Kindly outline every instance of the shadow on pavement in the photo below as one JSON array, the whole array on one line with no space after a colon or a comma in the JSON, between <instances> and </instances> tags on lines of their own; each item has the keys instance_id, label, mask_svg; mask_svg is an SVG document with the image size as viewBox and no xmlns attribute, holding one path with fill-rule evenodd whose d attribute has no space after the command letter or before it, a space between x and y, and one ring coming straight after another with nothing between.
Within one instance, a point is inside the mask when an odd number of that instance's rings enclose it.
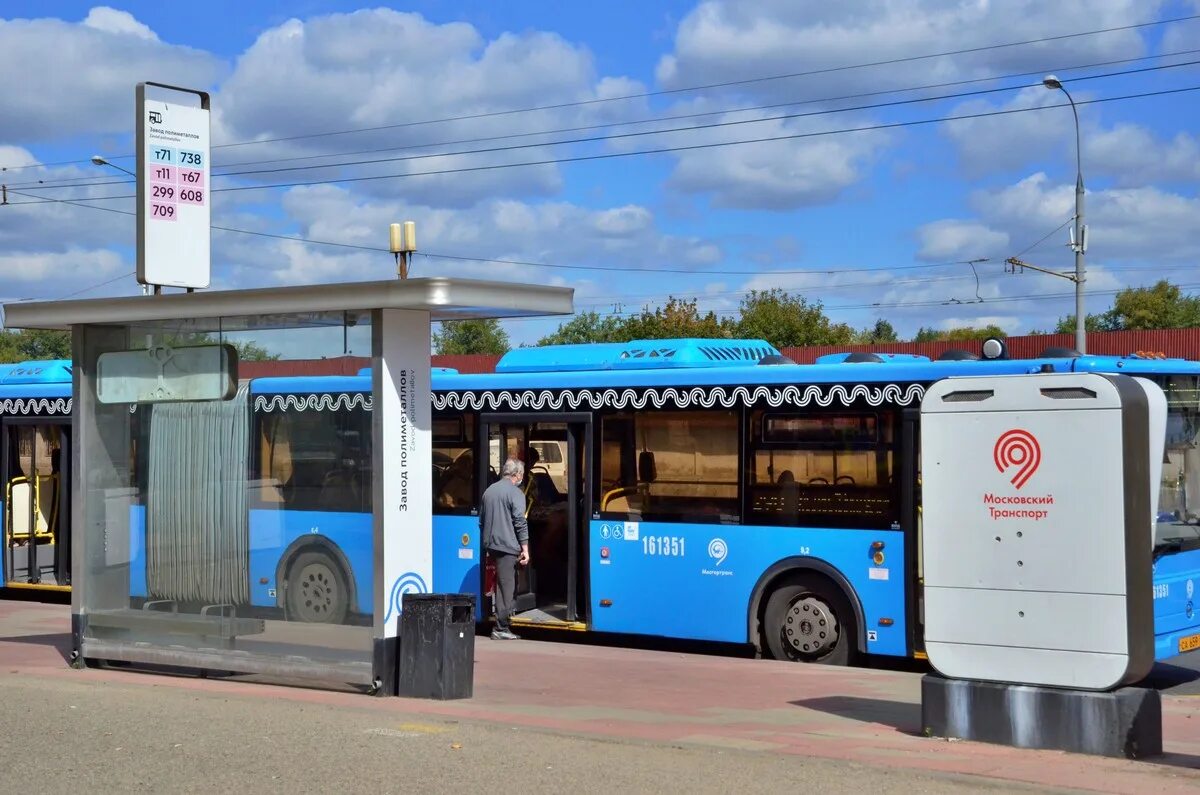
<instances>
[{"instance_id":1,"label":"shadow on pavement","mask_svg":"<svg viewBox=\"0 0 1200 795\"><path fill-rule=\"evenodd\" d=\"M28 602L55 605L71 605L71 596L70 592L44 591L30 589L0 588L0 599L13 602Z\"/></svg>"},{"instance_id":2,"label":"shadow on pavement","mask_svg":"<svg viewBox=\"0 0 1200 795\"><path fill-rule=\"evenodd\" d=\"M0 637L0 642L48 646L54 647L62 657L64 661L69 663L72 649L72 636L68 633L54 633L48 634Z\"/></svg>"},{"instance_id":3,"label":"shadow on pavement","mask_svg":"<svg viewBox=\"0 0 1200 795\"><path fill-rule=\"evenodd\" d=\"M1171 690L1200 680L1200 671L1188 667L1160 662L1155 665L1149 675L1138 686L1162 690ZM1187 688L1188 691L1195 692L1198 688Z\"/></svg>"},{"instance_id":4,"label":"shadow on pavement","mask_svg":"<svg viewBox=\"0 0 1200 795\"><path fill-rule=\"evenodd\" d=\"M1165 753L1157 757L1150 757L1144 760L1146 763L1178 768L1183 768L1196 770L1200 770L1200 756L1185 754L1169 753Z\"/></svg>"},{"instance_id":5,"label":"shadow on pavement","mask_svg":"<svg viewBox=\"0 0 1200 795\"><path fill-rule=\"evenodd\" d=\"M917 736L921 735L921 708L919 704L849 696L832 696L789 702L793 705L857 721L884 725L906 734Z\"/></svg>"}]
</instances>

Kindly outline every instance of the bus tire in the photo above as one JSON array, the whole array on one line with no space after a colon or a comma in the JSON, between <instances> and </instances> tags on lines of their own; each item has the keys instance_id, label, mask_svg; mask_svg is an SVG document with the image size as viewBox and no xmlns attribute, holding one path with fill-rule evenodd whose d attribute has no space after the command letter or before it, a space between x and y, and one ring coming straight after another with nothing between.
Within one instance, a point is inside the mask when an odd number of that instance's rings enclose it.
<instances>
[{"instance_id":1,"label":"bus tire","mask_svg":"<svg viewBox=\"0 0 1200 795\"><path fill-rule=\"evenodd\" d=\"M329 555L323 552L310 550L299 553L288 568L286 598L287 618L293 622L345 624L350 608L350 595L347 576L340 565Z\"/></svg>"},{"instance_id":2,"label":"bus tire","mask_svg":"<svg viewBox=\"0 0 1200 795\"><path fill-rule=\"evenodd\" d=\"M856 656L858 630L851 604L841 589L822 577L811 575L800 575L789 579L772 591L765 607L762 628L765 644L773 659L834 665L850 665Z\"/></svg>"}]
</instances>

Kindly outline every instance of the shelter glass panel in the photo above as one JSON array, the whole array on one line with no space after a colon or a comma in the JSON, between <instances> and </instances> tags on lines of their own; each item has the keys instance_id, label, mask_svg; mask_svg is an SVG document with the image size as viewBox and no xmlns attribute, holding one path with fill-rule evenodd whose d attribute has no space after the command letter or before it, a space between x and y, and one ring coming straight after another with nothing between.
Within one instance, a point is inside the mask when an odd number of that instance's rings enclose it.
<instances>
[{"instance_id":1,"label":"shelter glass panel","mask_svg":"<svg viewBox=\"0 0 1200 795\"><path fill-rule=\"evenodd\" d=\"M87 574L79 595L84 656L369 684L374 650L374 521L372 503L372 381L347 354L371 351L369 314L348 320L339 314L280 318L236 318L76 329L81 350L79 451L86 474L81 562ZM146 350L165 360L171 351L217 341L237 348L237 389L225 399L111 404L98 400L97 363L103 353Z\"/></svg>"}]
</instances>

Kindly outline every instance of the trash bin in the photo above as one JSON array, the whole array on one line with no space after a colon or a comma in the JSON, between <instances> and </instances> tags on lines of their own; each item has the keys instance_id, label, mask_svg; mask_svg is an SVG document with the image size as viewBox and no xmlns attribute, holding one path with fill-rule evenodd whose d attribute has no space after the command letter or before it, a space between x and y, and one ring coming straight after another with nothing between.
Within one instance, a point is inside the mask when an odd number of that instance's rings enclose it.
<instances>
[{"instance_id":1,"label":"trash bin","mask_svg":"<svg viewBox=\"0 0 1200 795\"><path fill-rule=\"evenodd\" d=\"M473 672L475 629L475 598L473 594L404 594L400 619L397 688L397 696L446 700L472 697L473 692Z\"/></svg>"}]
</instances>

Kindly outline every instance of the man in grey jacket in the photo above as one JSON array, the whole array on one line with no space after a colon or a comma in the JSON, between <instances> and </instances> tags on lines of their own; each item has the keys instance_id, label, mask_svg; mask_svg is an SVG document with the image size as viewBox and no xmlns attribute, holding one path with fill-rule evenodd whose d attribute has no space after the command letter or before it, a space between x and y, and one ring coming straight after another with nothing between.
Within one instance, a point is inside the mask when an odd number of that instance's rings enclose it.
<instances>
[{"instance_id":1,"label":"man in grey jacket","mask_svg":"<svg viewBox=\"0 0 1200 795\"><path fill-rule=\"evenodd\" d=\"M519 486L524 476L524 464L515 458L504 462L500 478L485 490L480 511L480 524L482 545L494 563L496 574L496 624L492 634L492 639L518 639L509 626L515 595L517 565L528 565L530 558L528 544L528 528L525 516L525 498Z\"/></svg>"}]
</instances>

